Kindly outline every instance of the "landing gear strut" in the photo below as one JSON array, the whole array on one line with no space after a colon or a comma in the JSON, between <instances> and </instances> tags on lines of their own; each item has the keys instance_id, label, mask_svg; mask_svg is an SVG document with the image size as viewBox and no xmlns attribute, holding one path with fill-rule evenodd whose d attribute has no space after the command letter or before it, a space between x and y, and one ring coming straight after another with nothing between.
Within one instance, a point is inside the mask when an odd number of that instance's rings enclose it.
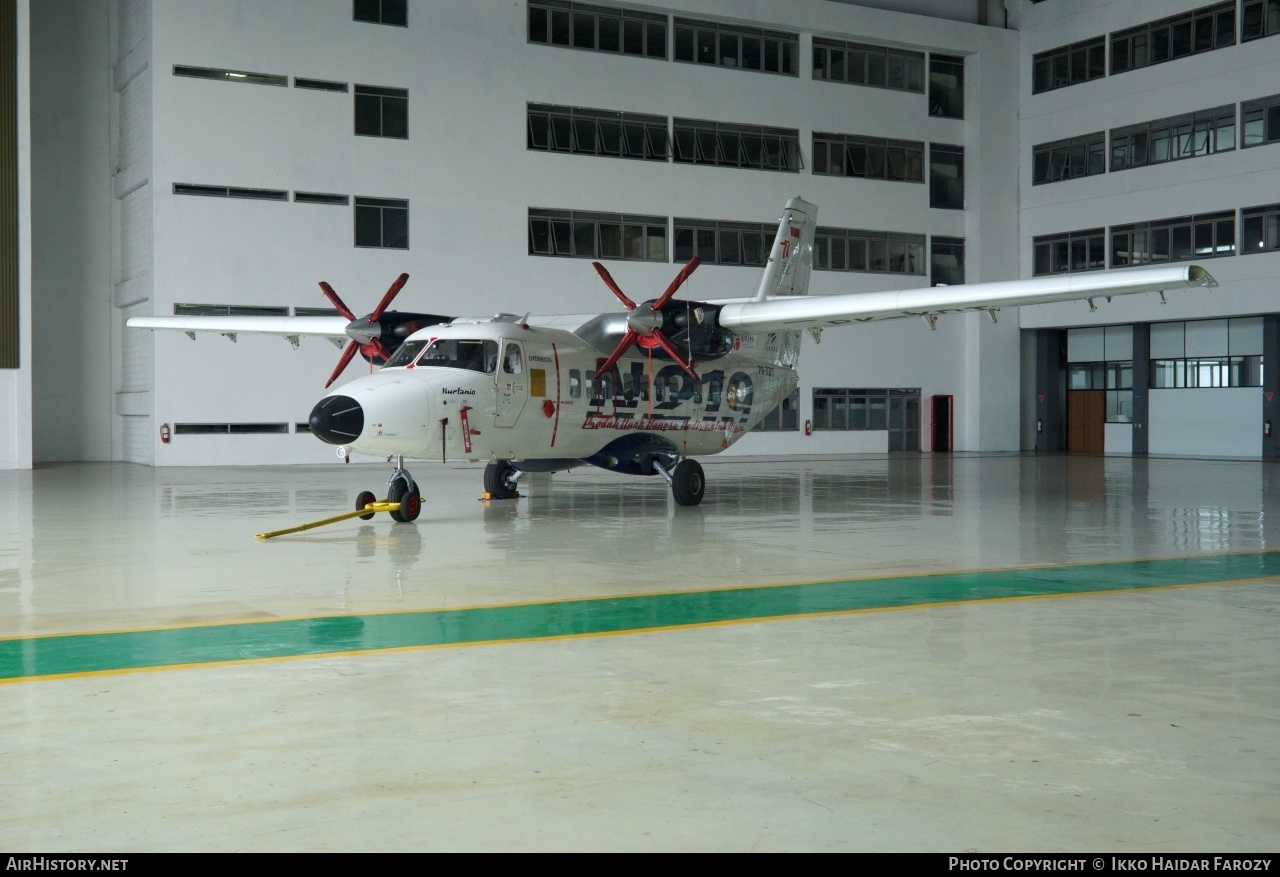
<instances>
[{"instance_id":1,"label":"landing gear strut","mask_svg":"<svg viewBox=\"0 0 1280 877\"><path fill-rule=\"evenodd\" d=\"M486 465L483 478L485 492L493 499L512 499L518 496L517 482L523 473L518 470L507 460L500 460Z\"/></svg>"},{"instance_id":2,"label":"landing gear strut","mask_svg":"<svg viewBox=\"0 0 1280 877\"><path fill-rule=\"evenodd\" d=\"M389 512L394 521L401 522L412 522L419 516L421 509L421 497L418 487L407 470L403 469L403 456L397 456L396 466L388 480L387 499L388 503L400 503L399 509Z\"/></svg>"},{"instance_id":3,"label":"landing gear strut","mask_svg":"<svg viewBox=\"0 0 1280 877\"><path fill-rule=\"evenodd\" d=\"M683 458L666 468L657 460L653 461L654 470L666 480L671 487L673 496L677 505L688 506L697 506L702 500L705 488L705 480L702 466L693 459Z\"/></svg>"}]
</instances>

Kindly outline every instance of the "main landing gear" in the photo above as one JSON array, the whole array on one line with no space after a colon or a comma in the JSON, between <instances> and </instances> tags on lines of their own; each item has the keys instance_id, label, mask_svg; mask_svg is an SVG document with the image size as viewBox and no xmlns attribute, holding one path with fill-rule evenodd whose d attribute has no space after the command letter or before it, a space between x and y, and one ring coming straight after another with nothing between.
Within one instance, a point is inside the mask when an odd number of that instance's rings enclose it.
<instances>
[{"instance_id":1,"label":"main landing gear","mask_svg":"<svg viewBox=\"0 0 1280 877\"><path fill-rule=\"evenodd\" d=\"M515 468L509 460L500 460L486 465L483 477L484 490L489 499L512 499L518 496L517 482L523 473Z\"/></svg>"},{"instance_id":2,"label":"main landing gear","mask_svg":"<svg viewBox=\"0 0 1280 877\"><path fill-rule=\"evenodd\" d=\"M403 469L403 456L398 456L396 466L388 480L387 495L387 503L399 503L399 508L389 512L394 521L407 523L416 520L421 510L421 497L418 487L407 470ZM371 491L363 491L357 498L355 508L362 511L369 504L377 501L376 497ZM358 516L363 520L373 519L374 511Z\"/></svg>"},{"instance_id":3,"label":"main landing gear","mask_svg":"<svg viewBox=\"0 0 1280 877\"><path fill-rule=\"evenodd\" d=\"M700 464L693 459L683 458L665 467L656 458L653 462L654 470L666 480L671 487L673 496L677 505L688 506L696 506L702 501L705 488L704 472Z\"/></svg>"}]
</instances>

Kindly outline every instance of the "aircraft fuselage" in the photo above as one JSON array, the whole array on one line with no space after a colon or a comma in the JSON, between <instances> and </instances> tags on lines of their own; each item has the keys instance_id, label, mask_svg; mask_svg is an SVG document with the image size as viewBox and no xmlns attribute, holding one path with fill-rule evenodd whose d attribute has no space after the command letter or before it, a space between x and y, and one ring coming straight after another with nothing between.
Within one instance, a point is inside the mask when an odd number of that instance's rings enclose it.
<instances>
[{"instance_id":1,"label":"aircraft fuselage","mask_svg":"<svg viewBox=\"0 0 1280 877\"><path fill-rule=\"evenodd\" d=\"M794 364L798 340L793 333L733 337L733 349L697 366L697 380L659 351L634 350L602 376L595 372L607 357L568 329L496 321L435 326L416 333L380 372L343 385L316 405L311 428L321 438L354 453L444 460L513 461L523 471L552 471L586 463L633 474L652 474L651 455L683 457L714 454L734 444L799 385Z\"/></svg>"}]
</instances>

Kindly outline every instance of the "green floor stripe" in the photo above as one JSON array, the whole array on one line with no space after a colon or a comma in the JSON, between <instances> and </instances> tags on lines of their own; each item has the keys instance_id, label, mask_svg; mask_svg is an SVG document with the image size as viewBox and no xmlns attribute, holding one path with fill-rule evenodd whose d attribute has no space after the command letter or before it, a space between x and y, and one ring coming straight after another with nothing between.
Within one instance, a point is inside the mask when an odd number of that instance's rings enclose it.
<instances>
[{"instance_id":1,"label":"green floor stripe","mask_svg":"<svg viewBox=\"0 0 1280 877\"><path fill-rule=\"evenodd\" d=\"M851 580L441 610L313 618L166 629L0 639L0 681L66 675L379 650L629 632L703 624L970 601L1138 589L1280 576L1280 551L1172 559Z\"/></svg>"}]
</instances>

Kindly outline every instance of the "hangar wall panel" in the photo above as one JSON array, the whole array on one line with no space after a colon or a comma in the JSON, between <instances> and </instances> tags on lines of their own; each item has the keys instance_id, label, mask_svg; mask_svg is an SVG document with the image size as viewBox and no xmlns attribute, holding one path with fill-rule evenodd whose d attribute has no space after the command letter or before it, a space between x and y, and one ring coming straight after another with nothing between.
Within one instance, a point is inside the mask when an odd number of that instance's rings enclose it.
<instances>
[{"instance_id":1,"label":"hangar wall panel","mask_svg":"<svg viewBox=\"0 0 1280 877\"><path fill-rule=\"evenodd\" d=\"M410 3L408 29L351 22L349 4L282 0L272 3L171 1L151 9L152 174L155 313L171 313L175 302L324 307L316 282L327 279L354 310L365 314L400 271L412 275L396 306L458 314L610 312L619 306L584 259L528 256L528 209L536 207L775 224L785 199L797 194L819 204L819 225L965 238L968 280L1004 279L1017 271L1017 255L1006 243L1017 234L1016 142L997 134L1017 124L1016 84L1006 75L1017 56L1017 34L1007 30L815 0L770 7L723 2L674 2L655 11L799 33L800 76L792 77L530 44L525 4ZM1016 449L1018 335L1012 315L992 329L966 317L944 318L934 334L920 321L826 334L820 349L807 347L802 362L801 418L810 418L812 387L921 387L923 392L956 394L958 448ZM156 338L155 421L304 421L338 353L324 341L304 339L296 352L277 339ZM523 131L529 102L797 129L805 169L789 173L529 151ZM925 94L815 81L810 74L813 34L901 47L906 32L913 50L966 57L966 120L931 117ZM928 184L813 175L812 135L815 130L965 146L965 210L931 209ZM351 207L174 195L173 183L184 183L408 199L410 238L408 250L354 248ZM296 76L407 89L409 140L352 135L352 94L294 88ZM262 462L282 459L264 445L177 437L156 449L159 466ZM811 453L860 450L882 438L849 433L816 439L780 434L747 437L741 452ZM927 275L814 272L811 292L822 294L927 286ZM759 269L704 264L681 294L700 299L750 294ZM610 272L632 297L658 295L679 268L668 262L610 262ZM290 76L290 87L252 85L171 75L175 63ZM303 435L277 447L293 462L329 461L333 449ZM316 45L342 45L342 53L316 53Z\"/></svg>"},{"instance_id":2,"label":"hangar wall panel","mask_svg":"<svg viewBox=\"0 0 1280 877\"><path fill-rule=\"evenodd\" d=\"M1149 454L1259 457L1262 449L1262 390L1258 388L1214 388L1209 389L1150 390Z\"/></svg>"}]
</instances>

